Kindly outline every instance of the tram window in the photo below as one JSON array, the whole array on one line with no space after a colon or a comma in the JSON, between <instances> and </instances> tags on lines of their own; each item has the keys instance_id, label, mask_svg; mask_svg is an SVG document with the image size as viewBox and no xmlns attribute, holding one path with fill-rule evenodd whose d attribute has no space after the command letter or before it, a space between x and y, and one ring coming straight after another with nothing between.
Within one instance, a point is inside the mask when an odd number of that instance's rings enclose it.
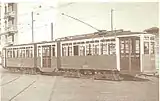
<instances>
[{"instance_id":1,"label":"tram window","mask_svg":"<svg viewBox=\"0 0 160 101\"><path fill-rule=\"evenodd\" d=\"M121 47L120 45L121 49L121 53L124 53L125 47L123 39L121 42Z\"/></svg>"},{"instance_id":2,"label":"tram window","mask_svg":"<svg viewBox=\"0 0 160 101\"><path fill-rule=\"evenodd\" d=\"M22 56L24 59L25 55L25 49L22 49Z\"/></svg>"},{"instance_id":3,"label":"tram window","mask_svg":"<svg viewBox=\"0 0 160 101\"><path fill-rule=\"evenodd\" d=\"M150 40L154 40L154 37L150 37Z\"/></svg>"},{"instance_id":4,"label":"tram window","mask_svg":"<svg viewBox=\"0 0 160 101\"><path fill-rule=\"evenodd\" d=\"M88 55L92 55L91 50L92 52L91 44L87 44L86 47L86 54Z\"/></svg>"},{"instance_id":5,"label":"tram window","mask_svg":"<svg viewBox=\"0 0 160 101\"><path fill-rule=\"evenodd\" d=\"M85 46L80 46L79 48L80 56L85 56Z\"/></svg>"},{"instance_id":6,"label":"tram window","mask_svg":"<svg viewBox=\"0 0 160 101\"><path fill-rule=\"evenodd\" d=\"M15 58L15 49L13 49L13 58Z\"/></svg>"},{"instance_id":7,"label":"tram window","mask_svg":"<svg viewBox=\"0 0 160 101\"><path fill-rule=\"evenodd\" d=\"M17 59L19 56L19 49L17 47L16 51L17 49Z\"/></svg>"},{"instance_id":8,"label":"tram window","mask_svg":"<svg viewBox=\"0 0 160 101\"><path fill-rule=\"evenodd\" d=\"M144 40L149 40L149 38L150 37L146 36L145 35Z\"/></svg>"},{"instance_id":9,"label":"tram window","mask_svg":"<svg viewBox=\"0 0 160 101\"><path fill-rule=\"evenodd\" d=\"M99 40L95 40L95 43L99 43Z\"/></svg>"},{"instance_id":10,"label":"tram window","mask_svg":"<svg viewBox=\"0 0 160 101\"><path fill-rule=\"evenodd\" d=\"M41 55L41 47L39 45L38 50L38 57L42 56Z\"/></svg>"},{"instance_id":11,"label":"tram window","mask_svg":"<svg viewBox=\"0 0 160 101\"><path fill-rule=\"evenodd\" d=\"M10 58L12 58L12 51L14 50L10 49Z\"/></svg>"},{"instance_id":12,"label":"tram window","mask_svg":"<svg viewBox=\"0 0 160 101\"><path fill-rule=\"evenodd\" d=\"M140 47L139 44L140 46L140 41L138 40L136 40L136 53L140 53Z\"/></svg>"},{"instance_id":13,"label":"tram window","mask_svg":"<svg viewBox=\"0 0 160 101\"><path fill-rule=\"evenodd\" d=\"M19 57L17 55L17 49L15 47L14 52L14 58L15 58Z\"/></svg>"},{"instance_id":14,"label":"tram window","mask_svg":"<svg viewBox=\"0 0 160 101\"><path fill-rule=\"evenodd\" d=\"M144 54L149 54L149 42L144 42Z\"/></svg>"},{"instance_id":15,"label":"tram window","mask_svg":"<svg viewBox=\"0 0 160 101\"><path fill-rule=\"evenodd\" d=\"M29 48L26 48L26 57L29 57Z\"/></svg>"},{"instance_id":16,"label":"tram window","mask_svg":"<svg viewBox=\"0 0 160 101\"><path fill-rule=\"evenodd\" d=\"M102 43L101 46L101 54L103 55L107 54L107 43Z\"/></svg>"},{"instance_id":17,"label":"tram window","mask_svg":"<svg viewBox=\"0 0 160 101\"><path fill-rule=\"evenodd\" d=\"M101 55L103 55L103 43L100 44L101 50Z\"/></svg>"},{"instance_id":18,"label":"tram window","mask_svg":"<svg viewBox=\"0 0 160 101\"><path fill-rule=\"evenodd\" d=\"M96 45L92 44L92 55L95 55L95 46Z\"/></svg>"},{"instance_id":19,"label":"tram window","mask_svg":"<svg viewBox=\"0 0 160 101\"><path fill-rule=\"evenodd\" d=\"M11 56L11 52L9 48L7 51L7 57L10 58Z\"/></svg>"},{"instance_id":20,"label":"tram window","mask_svg":"<svg viewBox=\"0 0 160 101\"><path fill-rule=\"evenodd\" d=\"M19 49L19 57L22 57L22 51L23 50Z\"/></svg>"},{"instance_id":21,"label":"tram window","mask_svg":"<svg viewBox=\"0 0 160 101\"><path fill-rule=\"evenodd\" d=\"M72 46L68 46L68 56L72 56Z\"/></svg>"},{"instance_id":22,"label":"tram window","mask_svg":"<svg viewBox=\"0 0 160 101\"><path fill-rule=\"evenodd\" d=\"M33 48L31 46L30 51L30 55L31 59L33 56L33 49L32 51Z\"/></svg>"},{"instance_id":23,"label":"tram window","mask_svg":"<svg viewBox=\"0 0 160 101\"><path fill-rule=\"evenodd\" d=\"M52 47L52 56L55 56L55 47Z\"/></svg>"},{"instance_id":24,"label":"tram window","mask_svg":"<svg viewBox=\"0 0 160 101\"><path fill-rule=\"evenodd\" d=\"M32 51L32 47L27 47L26 50L26 56L27 58L32 57L34 57L31 55L33 55ZM24 51L21 53L25 53L25 51ZM23 54L23 56L24 56L24 55Z\"/></svg>"},{"instance_id":25,"label":"tram window","mask_svg":"<svg viewBox=\"0 0 160 101\"><path fill-rule=\"evenodd\" d=\"M125 53L129 53L129 41L127 39L125 42Z\"/></svg>"},{"instance_id":26,"label":"tram window","mask_svg":"<svg viewBox=\"0 0 160 101\"><path fill-rule=\"evenodd\" d=\"M99 55L99 45L97 44L95 45L93 45L93 55Z\"/></svg>"},{"instance_id":27,"label":"tram window","mask_svg":"<svg viewBox=\"0 0 160 101\"><path fill-rule=\"evenodd\" d=\"M67 47L62 47L62 56L67 56Z\"/></svg>"},{"instance_id":28,"label":"tram window","mask_svg":"<svg viewBox=\"0 0 160 101\"><path fill-rule=\"evenodd\" d=\"M116 53L115 44L112 43L108 45L109 47L109 54L115 54Z\"/></svg>"},{"instance_id":29,"label":"tram window","mask_svg":"<svg viewBox=\"0 0 160 101\"><path fill-rule=\"evenodd\" d=\"M150 50L151 54L154 54L155 46L154 42L151 42L151 46Z\"/></svg>"},{"instance_id":30,"label":"tram window","mask_svg":"<svg viewBox=\"0 0 160 101\"><path fill-rule=\"evenodd\" d=\"M74 56L78 56L79 54L78 55L79 46L77 45L73 47L74 51Z\"/></svg>"}]
</instances>

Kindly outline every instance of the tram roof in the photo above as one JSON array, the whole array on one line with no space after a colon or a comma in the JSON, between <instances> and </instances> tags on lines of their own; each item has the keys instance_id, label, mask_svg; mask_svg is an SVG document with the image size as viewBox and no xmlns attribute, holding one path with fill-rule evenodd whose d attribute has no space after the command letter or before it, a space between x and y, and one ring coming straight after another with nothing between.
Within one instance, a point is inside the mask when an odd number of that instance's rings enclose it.
<instances>
[{"instance_id":1,"label":"tram roof","mask_svg":"<svg viewBox=\"0 0 160 101\"><path fill-rule=\"evenodd\" d=\"M112 31L114 32L108 31L96 32L88 34L84 34L80 35L71 36L59 38L56 40L65 41L80 40L86 39L97 38L106 37L110 37L115 36L115 33L117 37L120 37L122 35L129 35L127 36L134 35L146 34L148 33L142 32L134 32L128 31L118 30L116 31Z\"/></svg>"},{"instance_id":2,"label":"tram roof","mask_svg":"<svg viewBox=\"0 0 160 101\"><path fill-rule=\"evenodd\" d=\"M56 39L55 41L46 41L31 43L25 44L11 45L5 47L20 46L27 46L36 44L51 43L59 41L68 41L81 40L86 39L97 38L106 37L110 37L115 36L115 33L117 37L120 37L122 35L129 35L127 36L131 35L146 34L148 33L142 32L133 32L129 31L117 30L112 32L110 31L102 30L101 32L97 32L86 34L77 35L64 37Z\"/></svg>"}]
</instances>

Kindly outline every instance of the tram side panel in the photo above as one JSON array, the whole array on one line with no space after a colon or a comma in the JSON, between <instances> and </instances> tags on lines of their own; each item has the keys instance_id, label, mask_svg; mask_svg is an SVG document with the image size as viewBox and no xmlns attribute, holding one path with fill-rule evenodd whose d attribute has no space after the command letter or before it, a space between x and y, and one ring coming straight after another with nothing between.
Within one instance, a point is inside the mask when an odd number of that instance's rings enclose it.
<instances>
[{"instance_id":1,"label":"tram side panel","mask_svg":"<svg viewBox=\"0 0 160 101\"><path fill-rule=\"evenodd\" d=\"M100 40L96 40L94 41L90 40L86 41L80 40L82 41L72 42L65 42L61 43L61 51L62 55L61 60L61 68L70 69L75 69L98 70L117 70L117 61L116 57L115 48L114 40L104 40L107 42L100 42ZM104 41L103 39L102 41Z\"/></svg>"},{"instance_id":2,"label":"tram side panel","mask_svg":"<svg viewBox=\"0 0 160 101\"><path fill-rule=\"evenodd\" d=\"M8 67L22 67L33 68L34 66L34 58L6 58L7 66Z\"/></svg>"},{"instance_id":3,"label":"tram side panel","mask_svg":"<svg viewBox=\"0 0 160 101\"><path fill-rule=\"evenodd\" d=\"M115 67L117 67L116 60L116 56L105 55L102 55L98 56L66 56L61 58L62 65L61 66L62 68L69 69L86 69L90 70L88 69L93 70L114 70L118 69Z\"/></svg>"},{"instance_id":4,"label":"tram side panel","mask_svg":"<svg viewBox=\"0 0 160 101\"><path fill-rule=\"evenodd\" d=\"M13 48L13 49L11 48L7 48L6 51L6 67L11 68L16 68L14 67L18 68L22 67L23 68L34 68L34 62L33 49L35 48L31 47L26 48L22 47L24 48Z\"/></svg>"}]
</instances>

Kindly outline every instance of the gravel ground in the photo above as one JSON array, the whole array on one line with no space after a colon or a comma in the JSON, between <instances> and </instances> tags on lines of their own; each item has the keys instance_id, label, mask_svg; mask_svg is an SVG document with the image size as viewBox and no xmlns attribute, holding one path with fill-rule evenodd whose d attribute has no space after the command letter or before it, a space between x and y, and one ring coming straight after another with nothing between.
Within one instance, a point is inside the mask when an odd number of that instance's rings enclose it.
<instances>
[{"instance_id":1,"label":"gravel ground","mask_svg":"<svg viewBox=\"0 0 160 101\"><path fill-rule=\"evenodd\" d=\"M159 89L159 82L158 78L154 77L147 77L148 81L108 81L100 80L84 79L70 78L56 77L40 75L27 75L15 74L9 73L1 69L1 101L159 101Z\"/></svg>"}]
</instances>

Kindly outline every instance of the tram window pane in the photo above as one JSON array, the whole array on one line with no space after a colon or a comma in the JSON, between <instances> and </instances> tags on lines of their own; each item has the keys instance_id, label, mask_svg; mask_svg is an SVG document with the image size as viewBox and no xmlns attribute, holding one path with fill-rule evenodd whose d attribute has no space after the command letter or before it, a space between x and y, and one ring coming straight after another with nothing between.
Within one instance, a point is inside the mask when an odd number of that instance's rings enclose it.
<instances>
[{"instance_id":1,"label":"tram window pane","mask_svg":"<svg viewBox=\"0 0 160 101\"><path fill-rule=\"evenodd\" d=\"M79 48L78 44L77 46L74 46L74 56L79 55L78 52Z\"/></svg>"},{"instance_id":2,"label":"tram window pane","mask_svg":"<svg viewBox=\"0 0 160 101\"><path fill-rule=\"evenodd\" d=\"M145 35L144 40L149 40L149 38L150 37L146 36Z\"/></svg>"},{"instance_id":3,"label":"tram window pane","mask_svg":"<svg viewBox=\"0 0 160 101\"><path fill-rule=\"evenodd\" d=\"M144 42L144 54L149 54L149 42Z\"/></svg>"},{"instance_id":4,"label":"tram window pane","mask_svg":"<svg viewBox=\"0 0 160 101\"><path fill-rule=\"evenodd\" d=\"M150 37L150 40L154 40L154 37Z\"/></svg>"},{"instance_id":5,"label":"tram window pane","mask_svg":"<svg viewBox=\"0 0 160 101\"><path fill-rule=\"evenodd\" d=\"M151 42L151 46L150 50L151 54L152 54L156 53L154 52L155 48L155 46L154 42Z\"/></svg>"}]
</instances>

